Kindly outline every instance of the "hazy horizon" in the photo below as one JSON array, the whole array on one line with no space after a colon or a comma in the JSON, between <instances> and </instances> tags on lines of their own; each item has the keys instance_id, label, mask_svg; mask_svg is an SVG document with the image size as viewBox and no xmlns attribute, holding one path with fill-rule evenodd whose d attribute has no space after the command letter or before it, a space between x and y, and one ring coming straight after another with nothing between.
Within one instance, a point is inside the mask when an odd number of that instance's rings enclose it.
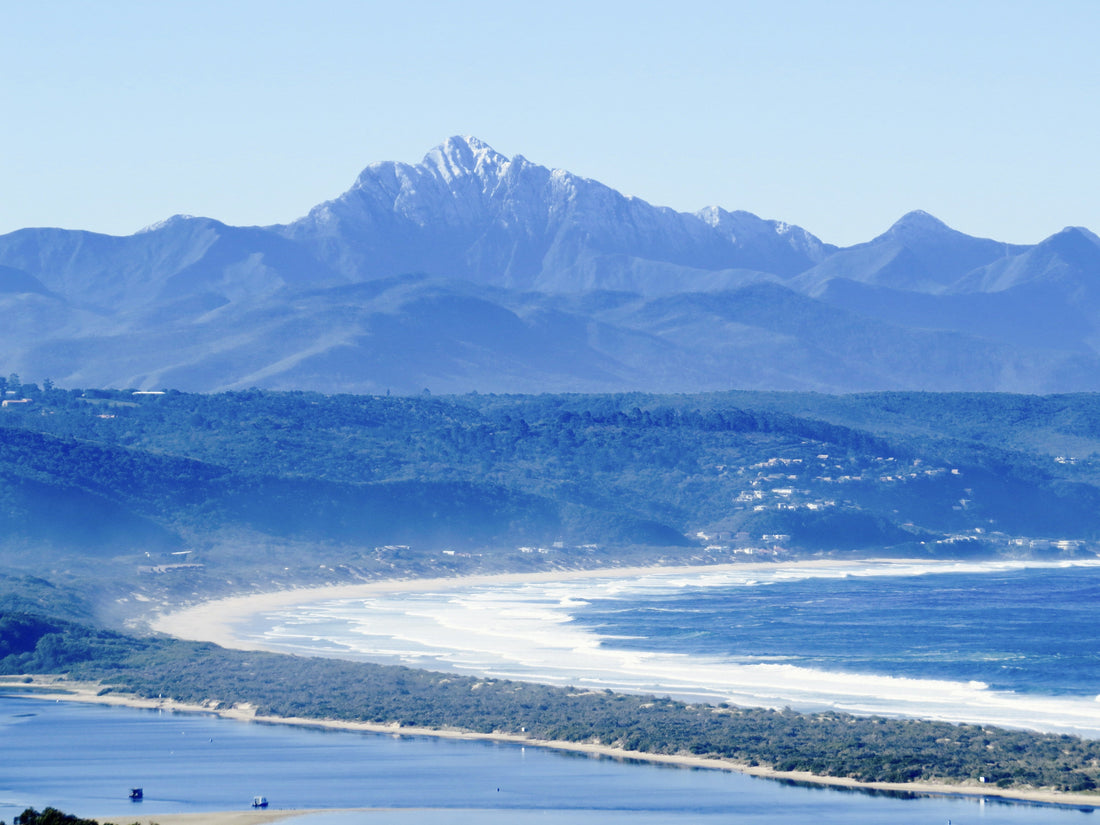
<instances>
[{"instance_id":1,"label":"hazy horizon","mask_svg":"<svg viewBox=\"0 0 1100 825\"><path fill-rule=\"evenodd\" d=\"M0 233L41 225L125 235L178 213L206 216L234 225L285 224L347 189L366 165L379 161L416 162L431 148L454 134L476 135L502 153L588 177L651 203L689 212L713 205L797 224L831 244L848 245L871 239L908 211L924 209L963 233L1014 243L1035 243L1069 225L1100 228L1100 208L1092 187L1100 162L1090 144L1100 116L1090 104L1100 61L1093 45L1100 30L1100 8L1080 1L1048 6L986 2L885 5L849 1L827 6L803 2L773 8L704 2L680 6L570 3L548 10L416 2L397 7L349 2L261 4L250 0L227 7L206 2L150 6L127 2L104 8L66 4L12 8L5 23L0 63L8 80L3 98L9 127L0 139L5 204L0 207Z\"/></svg>"}]
</instances>

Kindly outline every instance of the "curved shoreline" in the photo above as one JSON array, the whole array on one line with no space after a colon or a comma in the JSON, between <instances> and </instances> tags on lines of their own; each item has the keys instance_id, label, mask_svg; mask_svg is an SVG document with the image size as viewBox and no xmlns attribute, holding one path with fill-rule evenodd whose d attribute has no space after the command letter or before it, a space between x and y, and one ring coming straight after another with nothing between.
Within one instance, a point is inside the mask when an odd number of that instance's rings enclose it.
<instances>
[{"instance_id":1,"label":"curved shoreline","mask_svg":"<svg viewBox=\"0 0 1100 825\"><path fill-rule=\"evenodd\" d=\"M1100 741L1100 715L1091 696L1022 693L990 688L981 682L874 672L858 673L794 662L688 653L658 648L642 650L602 639L599 631L575 620L578 605L607 598L645 598L645 593L672 593L683 587L730 587L791 580L998 573L1008 570L1067 566L1033 561L976 562L918 559L820 559L685 566L625 567L425 579L385 580L240 595L177 608L164 604L147 626L175 637L214 643L229 649L254 650L408 666L422 670L624 693L665 695L687 702L778 709L788 707L805 714L831 709L859 716L876 715L1072 735ZM313 622L334 622L331 638L311 627ZM491 609L507 620L496 626L487 621Z\"/></svg>"},{"instance_id":2,"label":"curved shoreline","mask_svg":"<svg viewBox=\"0 0 1100 825\"><path fill-rule=\"evenodd\" d=\"M152 630L174 636L213 642L223 647L241 649L246 645L232 633L232 623L258 613L309 601L352 599L382 594L419 593L485 585L534 584L593 579L628 578L672 574L717 573L734 571L773 570L782 565L773 561L689 566L607 567L527 573L504 573L432 578L382 579L353 584L317 586L239 595L199 602L181 609L171 609L154 616L148 623ZM824 560L790 562L800 568L837 569L851 565L850 561ZM886 559L882 560L863 560L867 563L906 565L913 564L913 560Z\"/></svg>"},{"instance_id":3,"label":"curved shoreline","mask_svg":"<svg viewBox=\"0 0 1100 825\"><path fill-rule=\"evenodd\" d=\"M473 741L493 741L597 755L602 757L737 772L757 777L857 790L895 792L921 795L983 797L1014 801L1086 808L1100 808L1100 793L1076 793L1037 789L1004 789L974 782L956 784L860 782L851 779L754 767L716 758L645 753L599 745L534 739L512 734L483 734L459 730L401 727L395 724L378 724L256 715L250 706L221 707L186 704L115 693L99 695L100 685L81 685L36 677L30 685L0 677L0 691L5 687L21 688L20 695L58 700L214 714L229 719L407 736L425 736ZM427 579L389 579L355 584L302 588L216 599L159 614L149 621L150 629L181 638L200 639L233 649L257 649L234 635L234 625L254 614L312 600L350 599L382 594L419 593L490 584L529 584L545 582L736 571L773 570L784 563L756 562L717 565L602 568L530 573L493 574ZM250 825L310 813L289 810L262 812L226 812L227 819L204 819L224 825ZM798 567L828 570L850 566L851 561L806 560L789 563ZM905 567L914 564L939 566L928 560L892 559L863 559L862 563ZM186 825L198 815L181 814L179 820L169 816L157 816L160 825ZM955 562L942 562L944 568Z\"/></svg>"},{"instance_id":4,"label":"curved shoreline","mask_svg":"<svg viewBox=\"0 0 1100 825\"><path fill-rule=\"evenodd\" d=\"M186 713L204 713L232 720L401 736L425 736L453 740L498 742L580 753L623 761L636 761L741 773L761 778L856 790L893 792L932 796L965 796L1093 809L1100 808L1100 793L1077 793L1037 789L1004 789L982 784L860 782L852 779L750 766L722 759L685 755L656 754L585 743L535 739L521 735L399 726L395 723L386 724L257 715L250 706L240 705L229 708L181 703L170 699L149 699L131 694L101 693L102 685L70 682L51 677L33 676L0 677L0 693L13 688L7 695L55 701L68 701ZM204 823L252 825L305 814L311 811L279 810L259 812L225 812L226 820L210 818L208 814L159 815L154 818L161 825L183 825L205 815Z\"/></svg>"},{"instance_id":5,"label":"curved shoreline","mask_svg":"<svg viewBox=\"0 0 1100 825\"><path fill-rule=\"evenodd\" d=\"M245 645L232 631L233 623L259 613L306 602L352 599L387 594L424 593L436 590L453 591L460 588L487 585L518 585L565 582L589 579L640 578L655 576L762 572L790 568L829 571L853 567L854 563L884 567L910 568L916 565L927 569L955 567L962 562L958 560L877 558L852 560L822 559L805 559L783 562L740 562L706 565L670 565L635 567L604 567L520 573L493 573L434 578L379 579L351 584L323 585L262 592L205 600L180 608L168 607L148 620L147 625L151 630L182 638L211 642L234 649L257 649L255 644Z\"/></svg>"}]
</instances>

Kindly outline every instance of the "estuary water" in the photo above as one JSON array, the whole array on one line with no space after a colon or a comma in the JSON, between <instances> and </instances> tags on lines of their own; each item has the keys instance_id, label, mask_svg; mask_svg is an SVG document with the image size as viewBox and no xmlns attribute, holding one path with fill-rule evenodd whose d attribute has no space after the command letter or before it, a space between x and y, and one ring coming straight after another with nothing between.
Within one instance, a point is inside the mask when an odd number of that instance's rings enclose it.
<instances>
[{"instance_id":1,"label":"estuary water","mask_svg":"<svg viewBox=\"0 0 1100 825\"><path fill-rule=\"evenodd\" d=\"M376 592L356 599L318 599L253 615L231 627L243 645L590 687L606 687L751 704L882 712L1100 734L1100 669L1092 618L1100 589L1100 564L855 563L847 564L746 566L535 582L438 583L432 591ZM294 825L385 823L655 823L922 823L1049 824L1092 822L1092 811L957 797L912 798L798 786L723 772L632 763L509 745L270 726L213 717L0 697L0 819L7 821L26 807L52 807L122 823L138 809L144 815L247 809L253 794L266 794L275 808L367 809L295 816ZM145 788L145 801L131 804L125 795L132 785Z\"/></svg>"},{"instance_id":2,"label":"estuary water","mask_svg":"<svg viewBox=\"0 0 1100 825\"><path fill-rule=\"evenodd\" d=\"M26 808L52 807L102 821L129 822L138 816L248 810L254 794L267 795L273 809L356 808L361 810L307 814L286 820L293 825L376 825L432 822L444 825L595 825L662 825L669 823L765 825L880 825L885 822L1002 825L1072 825L1096 821L1090 810L958 797L907 797L799 786L732 773L627 762L521 746L267 725L210 716L0 696L0 820L9 822ZM136 785L145 789L142 803L129 802L128 790Z\"/></svg>"},{"instance_id":3,"label":"estuary water","mask_svg":"<svg viewBox=\"0 0 1100 825\"><path fill-rule=\"evenodd\" d=\"M516 584L442 585L434 592L380 593L357 599L317 600L255 615L232 630L244 644L278 650L405 664L418 667L582 687L605 688L755 706L875 713L993 724L1100 737L1100 646L1094 613L1100 601L1100 561L1068 563L853 562L824 565L752 565L682 571L672 569L619 578L598 577Z\"/></svg>"}]
</instances>

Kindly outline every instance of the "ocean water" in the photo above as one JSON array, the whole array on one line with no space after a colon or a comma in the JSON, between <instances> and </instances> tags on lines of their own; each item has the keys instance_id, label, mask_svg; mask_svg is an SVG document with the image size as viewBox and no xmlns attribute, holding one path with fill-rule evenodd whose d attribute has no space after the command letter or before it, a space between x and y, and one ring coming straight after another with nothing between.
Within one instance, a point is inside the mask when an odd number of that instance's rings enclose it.
<instances>
[{"instance_id":1,"label":"ocean water","mask_svg":"<svg viewBox=\"0 0 1100 825\"><path fill-rule=\"evenodd\" d=\"M137 816L249 809L253 794L267 795L272 809L359 808L367 810L311 814L286 820L293 825L375 825L430 822L457 825L595 824L654 825L681 823L763 825L922 823L1001 825L1069 825L1094 821L1092 810L947 796L911 797L806 787L723 772L618 761L512 745L333 731L236 721L203 714L184 714L0 696L0 820L9 822L26 808L55 807L81 816L125 824ZM126 795L130 787L143 786L145 800L133 804Z\"/></svg>"},{"instance_id":2,"label":"ocean water","mask_svg":"<svg viewBox=\"0 0 1100 825\"><path fill-rule=\"evenodd\" d=\"M803 709L832 708L1006 724L1100 736L1098 647L1092 619L1100 584L1100 565L940 564L925 562L731 568L511 585L492 582L347 600L323 600L254 615L233 628L248 645L514 678ZM302 729L187 715L0 697L0 820L8 821L25 808L51 805L81 815L126 822L126 815L247 809L253 794L266 794L275 808L366 808L296 816L295 825L390 823L656 823L936 823L1004 825L1093 821L1093 811L954 797L904 797L798 786L739 775L585 757L520 746ZM130 804L125 793L140 784L146 800Z\"/></svg>"},{"instance_id":3,"label":"ocean water","mask_svg":"<svg viewBox=\"0 0 1100 825\"><path fill-rule=\"evenodd\" d=\"M1100 692L1100 635L1096 620L1100 597L1100 567L1059 567L890 577L848 576L836 579L808 579L729 588L686 587L640 599L594 599L574 614L574 620L617 648L682 653L745 662L774 662L847 673L983 683L991 690L1029 694L1097 697Z\"/></svg>"},{"instance_id":4,"label":"ocean water","mask_svg":"<svg viewBox=\"0 0 1100 825\"><path fill-rule=\"evenodd\" d=\"M588 578L517 585L492 584L307 603L253 616L233 629L248 644L278 650L345 657L481 675L771 707L890 714L1100 736L1100 638L1094 618L1100 592L1100 561L1075 563L853 563L817 566L783 565L663 572L615 579Z\"/></svg>"}]
</instances>

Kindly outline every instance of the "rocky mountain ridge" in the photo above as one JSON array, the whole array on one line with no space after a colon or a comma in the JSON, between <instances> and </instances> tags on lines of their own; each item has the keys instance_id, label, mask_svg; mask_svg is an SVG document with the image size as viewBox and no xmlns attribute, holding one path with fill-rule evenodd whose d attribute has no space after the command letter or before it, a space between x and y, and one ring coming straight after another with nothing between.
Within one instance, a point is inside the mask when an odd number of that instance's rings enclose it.
<instances>
[{"instance_id":1,"label":"rocky mountain ridge","mask_svg":"<svg viewBox=\"0 0 1100 825\"><path fill-rule=\"evenodd\" d=\"M716 206L685 214L624 196L601 183L498 153L479 139L455 137L430 151L419 165L378 162L367 167L348 191L282 227L233 227L209 218L176 216L125 238L58 229L24 229L0 237L0 304L8 332L0 370L66 385L215 390L253 386L343 392L701 391L727 389L808 389L831 392L902 389L1056 392L1100 389L1100 239L1084 228L1069 228L1031 247L969 237L921 211L908 213L876 239L844 249L832 246L799 227Z\"/></svg>"}]
</instances>

